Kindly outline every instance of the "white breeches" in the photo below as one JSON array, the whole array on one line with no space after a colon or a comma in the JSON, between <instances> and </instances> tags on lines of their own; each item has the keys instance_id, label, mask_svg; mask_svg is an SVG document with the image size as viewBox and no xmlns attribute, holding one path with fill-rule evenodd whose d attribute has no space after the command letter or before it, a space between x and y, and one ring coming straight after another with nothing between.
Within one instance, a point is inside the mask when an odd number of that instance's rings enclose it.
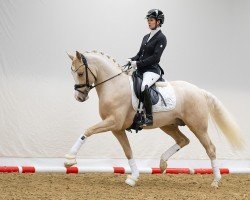
<instances>
[{"instance_id":1,"label":"white breeches","mask_svg":"<svg viewBox=\"0 0 250 200\"><path fill-rule=\"evenodd\" d=\"M141 87L141 91L143 92L145 88L145 87L147 84L149 88L151 86L159 79L160 75L156 73L152 72L146 72L144 73L143 74L143 81Z\"/></svg>"}]
</instances>

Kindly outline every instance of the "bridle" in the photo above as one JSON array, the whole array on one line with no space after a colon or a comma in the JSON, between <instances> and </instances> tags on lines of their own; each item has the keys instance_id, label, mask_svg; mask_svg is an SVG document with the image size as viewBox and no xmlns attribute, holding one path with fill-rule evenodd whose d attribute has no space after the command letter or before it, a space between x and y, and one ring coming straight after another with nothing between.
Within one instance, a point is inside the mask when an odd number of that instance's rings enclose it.
<instances>
[{"instance_id":1,"label":"bridle","mask_svg":"<svg viewBox=\"0 0 250 200\"><path fill-rule=\"evenodd\" d=\"M97 79L93 72L91 70L88 66L87 60L86 59L84 55L80 53L83 64L79 66L76 70L73 70L72 66L71 65L71 69L73 72L77 72L80 68L81 67L85 67L86 77L86 83L84 84L75 84L74 87L75 90L83 94L86 94L80 90L78 89L80 88L87 87L88 92L89 91L95 87L114 78L117 76L118 76L124 72L122 72L106 80L95 85L93 85L89 84L89 80L88 71L89 70L93 76L96 82L97 80Z\"/></svg>"}]
</instances>

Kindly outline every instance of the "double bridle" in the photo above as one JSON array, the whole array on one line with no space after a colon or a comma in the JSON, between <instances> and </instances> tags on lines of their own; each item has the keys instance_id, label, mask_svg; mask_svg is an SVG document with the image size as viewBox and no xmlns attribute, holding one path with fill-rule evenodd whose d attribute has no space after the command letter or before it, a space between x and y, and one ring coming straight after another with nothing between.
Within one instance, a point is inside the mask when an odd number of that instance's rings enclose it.
<instances>
[{"instance_id":1,"label":"double bridle","mask_svg":"<svg viewBox=\"0 0 250 200\"><path fill-rule=\"evenodd\" d=\"M90 71L93 76L96 82L97 80L97 79L93 72L91 70L88 66L87 60L86 59L83 54L79 54L81 55L81 57L83 64L81 65L75 70L72 69L72 65L71 68L71 69L73 72L77 72L78 71L80 67L85 66L86 78L86 83L84 84L75 84L74 87L75 90L83 94L86 94L80 90L78 89L80 88L87 87L88 92L89 91L93 88L97 86L114 78L117 76L118 76L124 72L122 72L106 80L95 85L90 85L89 82L88 70Z\"/></svg>"}]
</instances>

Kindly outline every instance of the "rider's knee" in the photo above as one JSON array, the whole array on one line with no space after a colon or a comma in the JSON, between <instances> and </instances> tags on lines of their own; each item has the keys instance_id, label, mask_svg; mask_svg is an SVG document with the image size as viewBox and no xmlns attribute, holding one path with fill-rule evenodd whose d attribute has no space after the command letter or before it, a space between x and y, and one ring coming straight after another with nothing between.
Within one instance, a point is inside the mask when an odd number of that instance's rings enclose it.
<instances>
[{"instance_id":1,"label":"rider's knee","mask_svg":"<svg viewBox=\"0 0 250 200\"><path fill-rule=\"evenodd\" d=\"M145 85L142 85L141 87L141 91L142 93L145 89Z\"/></svg>"},{"instance_id":2,"label":"rider's knee","mask_svg":"<svg viewBox=\"0 0 250 200\"><path fill-rule=\"evenodd\" d=\"M142 84L141 88L141 92L142 92L146 89L144 88L148 88L148 85Z\"/></svg>"}]
</instances>

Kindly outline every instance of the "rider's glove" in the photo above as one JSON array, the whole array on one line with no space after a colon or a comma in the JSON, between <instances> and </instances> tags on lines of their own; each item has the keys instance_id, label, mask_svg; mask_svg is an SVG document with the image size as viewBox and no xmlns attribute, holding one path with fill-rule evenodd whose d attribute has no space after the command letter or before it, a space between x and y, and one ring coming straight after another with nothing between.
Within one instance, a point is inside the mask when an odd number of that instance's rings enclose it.
<instances>
[{"instance_id":1,"label":"rider's glove","mask_svg":"<svg viewBox=\"0 0 250 200\"><path fill-rule=\"evenodd\" d=\"M128 59L125 60L128 62L128 63L132 61L129 57Z\"/></svg>"},{"instance_id":2,"label":"rider's glove","mask_svg":"<svg viewBox=\"0 0 250 200\"><path fill-rule=\"evenodd\" d=\"M127 60L126 58L127 64L124 65L123 68L124 71L131 69L131 61L132 61L129 57Z\"/></svg>"},{"instance_id":3,"label":"rider's glove","mask_svg":"<svg viewBox=\"0 0 250 200\"><path fill-rule=\"evenodd\" d=\"M137 69L137 66L136 61L131 61L131 66L133 69Z\"/></svg>"}]
</instances>

